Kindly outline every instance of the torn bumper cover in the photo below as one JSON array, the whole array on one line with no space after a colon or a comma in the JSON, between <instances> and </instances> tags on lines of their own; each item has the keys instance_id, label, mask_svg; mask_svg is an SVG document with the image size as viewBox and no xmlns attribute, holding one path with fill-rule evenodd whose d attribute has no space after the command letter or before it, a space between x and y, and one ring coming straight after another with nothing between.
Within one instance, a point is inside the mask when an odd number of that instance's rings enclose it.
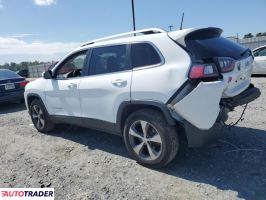
<instances>
[{"instance_id":1,"label":"torn bumper cover","mask_svg":"<svg viewBox=\"0 0 266 200\"><path fill-rule=\"evenodd\" d=\"M192 90L189 94L173 105L170 103L168 106L171 111L172 116L179 121L181 121L185 129L189 146L194 147L201 146L213 138L217 137L221 132L222 125L221 121L224 109L233 110L234 107L248 103L254 100L260 96L260 91L251 84L248 88L238 95L232 98L222 99L222 95L226 87L226 83L223 81L216 81L214 82L200 82L197 87Z\"/></svg>"},{"instance_id":2,"label":"torn bumper cover","mask_svg":"<svg viewBox=\"0 0 266 200\"><path fill-rule=\"evenodd\" d=\"M224 81L217 81L213 82L200 82L197 87L193 90L186 96L174 105L171 105L171 110L175 112L184 119L193 125L202 130L207 130L211 128L215 122L219 114L220 110L220 102L225 85Z\"/></svg>"}]
</instances>

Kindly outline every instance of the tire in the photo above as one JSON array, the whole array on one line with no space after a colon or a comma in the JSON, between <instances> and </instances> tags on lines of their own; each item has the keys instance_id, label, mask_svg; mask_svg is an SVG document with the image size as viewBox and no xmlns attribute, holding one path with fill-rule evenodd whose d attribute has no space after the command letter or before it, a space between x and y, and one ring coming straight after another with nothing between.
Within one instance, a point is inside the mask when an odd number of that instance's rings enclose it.
<instances>
[{"instance_id":1,"label":"tire","mask_svg":"<svg viewBox=\"0 0 266 200\"><path fill-rule=\"evenodd\" d=\"M30 115L33 123L35 127L38 131L43 133L47 133L53 130L54 128L54 123L50 120L49 115L46 110L43 104L39 99L36 99L32 101L30 105Z\"/></svg>"},{"instance_id":2,"label":"tire","mask_svg":"<svg viewBox=\"0 0 266 200\"><path fill-rule=\"evenodd\" d=\"M147 167L154 168L158 168L163 167L173 160L177 153L179 148L179 142L178 135L175 128L168 125L163 115L158 111L150 109L145 109L134 112L127 119L124 126L123 136L126 147L130 155L139 163Z\"/></svg>"}]
</instances>

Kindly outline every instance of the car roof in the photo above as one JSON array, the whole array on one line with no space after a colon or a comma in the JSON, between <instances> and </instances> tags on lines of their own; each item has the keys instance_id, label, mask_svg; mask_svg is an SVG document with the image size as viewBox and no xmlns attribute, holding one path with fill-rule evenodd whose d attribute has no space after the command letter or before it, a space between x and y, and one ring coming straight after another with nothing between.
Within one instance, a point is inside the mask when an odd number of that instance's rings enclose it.
<instances>
[{"instance_id":1,"label":"car roof","mask_svg":"<svg viewBox=\"0 0 266 200\"><path fill-rule=\"evenodd\" d=\"M203 28L191 28L166 32L165 30L157 28L147 28L149 29L145 29L129 32L123 33L102 38L86 42L63 57L55 66L52 70L56 69L58 65L60 65L65 59L71 55L80 51L89 49L90 48L103 46L120 44L124 44L136 42L150 42L155 41L161 37L169 35L170 36L175 40L184 37L188 34L194 31L202 29Z\"/></svg>"},{"instance_id":2,"label":"car roof","mask_svg":"<svg viewBox=\"0 0 266 200\"><path fill-rule=\"evenodd\" d=\"M12 70L6 69L0 69L0 71L9 71L14 72Z\"/></svg>"}]
</instances>

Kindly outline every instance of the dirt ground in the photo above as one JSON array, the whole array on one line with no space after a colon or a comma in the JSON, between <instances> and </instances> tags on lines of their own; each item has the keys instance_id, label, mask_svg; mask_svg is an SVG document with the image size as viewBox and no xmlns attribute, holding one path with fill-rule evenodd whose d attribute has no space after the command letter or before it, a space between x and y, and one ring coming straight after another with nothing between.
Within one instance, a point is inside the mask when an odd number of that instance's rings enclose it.
<instances>
[{"instance_id":1,"label":"dirt ground","mask_svg":"<svg viewBox=\"0 0 266 200\"><path fill-rule=\"evenodd\" d=\"M260 199L266 200L266 77L256 77L251 80L255 85L261 89L262 94L260 98L248 105L244 119L236 127L224 130L224 136L220 139L203 148L191 149L182 157L178 157L164 169L156 170L145 168L129 158L121 137L96 131L70 126L60 126L50 134L39 134L32 125L30 118L23 104L12 103L0 105L0 187L51 187L55 188L56 199L62 200L71 199L164 199ZM238 108L230 117L230 121L236 121L242 108Z\"/></svg>"}]
</instances>

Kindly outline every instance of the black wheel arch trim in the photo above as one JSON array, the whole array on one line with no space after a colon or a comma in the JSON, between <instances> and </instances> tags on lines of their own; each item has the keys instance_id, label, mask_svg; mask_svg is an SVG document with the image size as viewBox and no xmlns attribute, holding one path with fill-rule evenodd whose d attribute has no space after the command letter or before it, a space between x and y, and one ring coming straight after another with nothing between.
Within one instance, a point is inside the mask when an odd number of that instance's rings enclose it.
<instances>
[{"instance_id":1,"label":"black wheel arch trim","mask_svg":"<svg viewBox=\"0 0 266 200\"><path fill-rule=\"evenodd\" d=\"M121 103L117 113L117 121L116 119L118 126L120 126L123 130L123 120L126 120L124 119L123 118L123 112L128 108L131 106L140 106L155 107L160 110L163 114L167 122L170 126L175 126L176 124L176 120L171 116L170 112L165 104L161 102L145 100L134 100L132 101L125 101L122 103Z\"/></svg>"},{"instance_id":2,"label":"black wheel arch trim","mask_svg":"<svg viewBox=\"0 0 266 200\"><path fill-rule=\"evenodd\" d=\"M48 113L44 103L41 97L40 96L40 95L34 93L30 93L28 94L27 95L27 101L26 102L29 109L30 110L29 98L33 97L39 100L40 100L43 105L44 108L47 113Z\"/></svg>"}]
</instances>

